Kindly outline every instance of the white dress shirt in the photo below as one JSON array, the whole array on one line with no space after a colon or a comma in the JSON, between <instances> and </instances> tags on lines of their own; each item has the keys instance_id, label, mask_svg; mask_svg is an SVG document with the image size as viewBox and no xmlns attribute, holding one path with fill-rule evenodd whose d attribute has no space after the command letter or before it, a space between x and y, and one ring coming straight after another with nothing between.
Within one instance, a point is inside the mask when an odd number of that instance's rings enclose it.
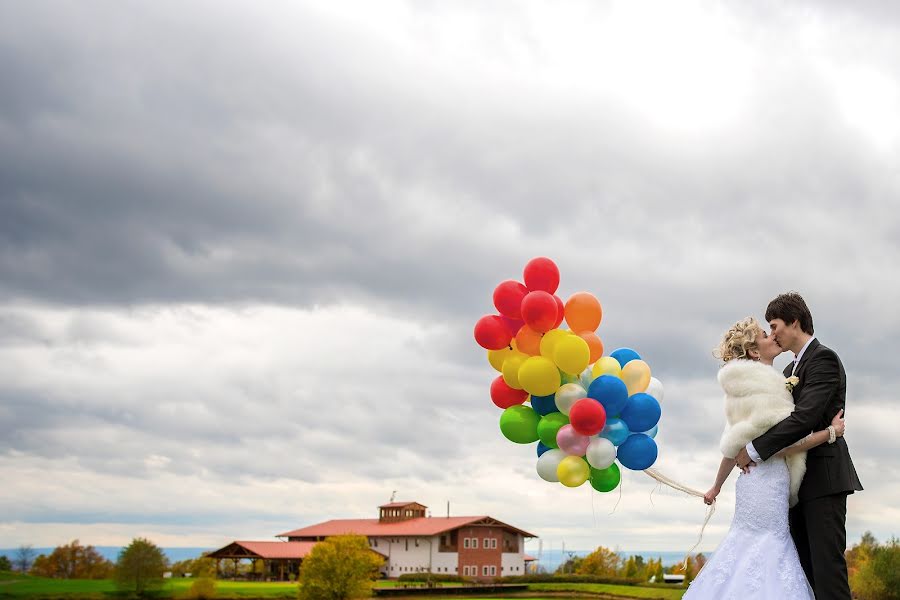
<instances>
[{"instance_id":1,"label":"white dress shirt","mask_svg":"<svg viewBox=\"0 0 900 600\"><path fill-rule=\"evenodd\" d=\"M800 361L808 347L815 338L815 336L811 336L810 338L801 349L799 353L796 354L793 360L792 372L792 376L795 374ZM752 442L748 442L746 449L752 461L756 463L760 463L763 462L760 456L753 446Z\"/></svg>"}]
</instances>

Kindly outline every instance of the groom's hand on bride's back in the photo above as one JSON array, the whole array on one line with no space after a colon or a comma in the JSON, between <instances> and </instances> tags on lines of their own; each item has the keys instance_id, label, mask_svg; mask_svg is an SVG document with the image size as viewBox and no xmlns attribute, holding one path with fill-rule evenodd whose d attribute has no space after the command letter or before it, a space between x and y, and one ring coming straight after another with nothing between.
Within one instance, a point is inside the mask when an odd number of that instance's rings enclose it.
<instances>
[{"instance_id":1,"label":"groom's hand on bride's back","mask_svg":"<svg viewBox=\"0 0 900 600\"><path fill-rule=\"evenodd\" d=\"M735 463L736 467L740 468L743 473L748 473L751 467L756 465L752 460L746 448L742 448L735 458Z\"/></svg>"}]
</instances>

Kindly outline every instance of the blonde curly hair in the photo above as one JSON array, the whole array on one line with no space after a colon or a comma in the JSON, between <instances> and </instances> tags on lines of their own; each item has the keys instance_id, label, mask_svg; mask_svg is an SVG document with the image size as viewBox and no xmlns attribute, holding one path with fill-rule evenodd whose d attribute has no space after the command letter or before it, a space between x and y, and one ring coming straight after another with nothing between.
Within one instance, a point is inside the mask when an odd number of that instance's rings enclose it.
<instances>
[{"instance_id":1,"label":"blonde curly hair","mask_svg":"<svg viewBox=\"0 0 900 600\"><path fill-rule=\"evenodd\" d=\"M748 359L750 350L758 350L757 338L764 332L755 317L747 317L734 324L723 336L722 341L713 355L725 362L736 359Z\"/></svg>"}]
</instances>

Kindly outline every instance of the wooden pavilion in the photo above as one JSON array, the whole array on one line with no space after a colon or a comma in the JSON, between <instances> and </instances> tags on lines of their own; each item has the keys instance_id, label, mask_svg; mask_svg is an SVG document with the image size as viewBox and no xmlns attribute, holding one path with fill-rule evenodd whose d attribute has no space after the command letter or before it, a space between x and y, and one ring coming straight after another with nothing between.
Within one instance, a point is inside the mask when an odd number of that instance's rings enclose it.
<instances>
[{"instance_id":1,"label":"wooden pavilion","mask_svg":"<svg viewBox=\"0 0 900 600\"><path fill-rule=\"evenodd\" d=\"M216 560L216 574L220 573L220 560L234 560L234 573L237 574L240 562L244 560L261 561L263 565L262 574L257 576L263 580L272 581L272 580L283 581L290 579L290 575L298 576L301 562L310 552L316 542L248 541L235 541L222 548L205 555Z\"/></svg>"}]
</instances>

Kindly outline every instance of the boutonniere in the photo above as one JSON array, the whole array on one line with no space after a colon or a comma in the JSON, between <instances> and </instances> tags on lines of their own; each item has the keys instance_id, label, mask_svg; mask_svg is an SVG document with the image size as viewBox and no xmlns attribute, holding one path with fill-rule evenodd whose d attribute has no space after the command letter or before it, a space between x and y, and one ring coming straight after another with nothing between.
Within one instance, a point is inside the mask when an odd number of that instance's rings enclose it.
<instances>
[{"instance_id":1,"label":"boutonniere","mask_svg":"<svg viewBox=\"0 0 900 600\"><path fill-rule=\"evenodd\" d=\"M789 392L792 392L795 387L799 384L799 377L795 376L791 376L785 379L785 383L786 387Z\"/></svg>"}]
</instances>

